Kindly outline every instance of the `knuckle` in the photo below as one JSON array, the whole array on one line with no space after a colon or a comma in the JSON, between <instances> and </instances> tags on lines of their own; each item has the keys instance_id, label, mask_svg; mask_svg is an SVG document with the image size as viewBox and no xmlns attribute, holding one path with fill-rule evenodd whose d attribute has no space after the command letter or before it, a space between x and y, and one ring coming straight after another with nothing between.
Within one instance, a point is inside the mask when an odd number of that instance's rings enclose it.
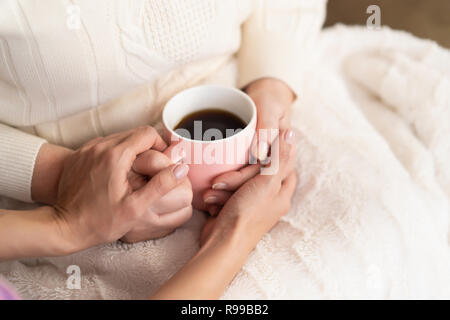
<instances>
[{"instance_id":1,"label":"knuckle","mask_svg":"<svg viewBox=\"0 0 450 320\"><path fill-rule=\"evenodd\" d=\"M183 192L182 193L180 199L180 206L185 207L187 207L191 205L193 197L193 193L191 189L185 189L181 191Z\"/></svg>"},{"instance_id":2,"label":"knuckle","mask_svg":"<svg viewBox=\"0 0 450 320\"><path fill-rule=\"evenodd\" d=\"M183 185L186 193L186 196L189 201L189 203L191 203L193 198L193 191L192 186L188 178L185 178L185 181Z\"/></svg>"},{"instance_id":3,"label":"knuckle","mask_svg":"<svg viewBox=\"0 0 450 320\"><path fill-rule=\"evenodd\" d=\"M291 157L291 146L289 145L285 145L282 149L281 147L280 156L281 160L284 162L288 162Z\"/></svg>"},{"instance_id":4,"label":"knuckle","mask_svg":"<svg viewBox=\"0 0 450 320\"><path fill-rule=\"evenodd\" d=\"M88 151L94 146L101 142L104 138L102 137L97 137L90 141L89 141L80 147L79 150L84 152Z\"/></svg>"},{"instance_id":5,"label":"knuckle","mask_svg":"<svg viewBox=\"0 0 450 320\"><path fill-rule=\"evenodd\" d=\"M117 153L116 160L125 159L125 160L130 159L136 160L136 154L131 148L127 148L123 150L117 150Z\"/></svg>"},{"instance_id":6,"label":"knuckle","mask_svg":"<svg viewBox=\"0 0 450 320\"><path fill-rule=\"evenodd\" d=\"M272 193L277 193L281 189L282 183L282 182L279 176L274 176L274 178L271 187L272 187L271 190Z\"/></svg>"},{"instance_id":7,"label":"knuckle","mask_svg":"<svg viewBox=\"0 0 450 320\"><path fill-rule=\"evenodd\" d=\"M155 187L156 190L159 191L163 188L161 187L164 186L167 180L167 179L164 174L158 174L152 179L154 179Z\"/></svg>"},{"instance_id":8,"label":"knuckle","mask_svg":"<svg viewBox=\"0 0 450 320\"><path fill-rule=\"evenodd\" d=\"M76 152L80 154L85 154L90 150L90 146L85 145L85 146L80 147Z\"/></svg>"},{"instance_id":9,"label":"knuckle","mask_svg":"<svg viewBox=\"0 0 450 320\"><path fill-rule=\"evenodd\" d=\"M101 156L104 150L102 145L100 144L95 144L90 150L92 154L94 157L98 157Z\"/></svg>"},{"instance_id":10,"label":"knuckle","mask_svg":"<svg viewBox=\"0 0 450 320\"><path fill-rule=\"evenodd\" d=\"M246 172L240 171L236 171L235 174L234 178L239 185L243 184L246 181L247 177L245 173Z\"/></svg>"},{"instance_id":11,"label":"knuckle","mask_svg":"<svg viewBox=\"0 0 450 320\"><path fill-rule=\"evenodd\" d=\"M153 127L149 126L143 126L141 127L140 127L138 131L145 136L150 136L154 135L156 131Z\"/></svg>"},{"instance_id":12,"label":"knuckle","mask_svg":"<svg viewBox=\"0 0 450 320\"><path fill-rule=\"evenodd\" d=\"M120 151L116 148L111 148L104 152L104 159L107 165L115 164L117 162L120 156Z\"/></svg>"},{"instance_id":13,"label":"knuckle","mask_svg":"<svg viewBox=\"0 0 450 320\"><path fill-rule=\"evenodd\" d=\"M81 147L80 149L76 150L73 155L72 158L75 159L80 159L86 155L87 153L87 151L82 149Z\"/></svg>"},{"instance_id":14,"label":"knuckle","mask_svg":"<svg viewBox=\"0 0 450 320\"><path fill-rule=\"evenodd\" d=\"M86 145L85 145L79 148L78 150L80 154L88 154L92 152L92 148L97 145L95 144L88 144Z\"/></svg>"},{"instance_id":15,"label":"knuckle","mask_svg":"<svg viewBox=\"0 0 450 320\"><path fill-rule=\"evenodd\" d=\"M281 186L281 180L278 174L274 175L269 175L259 176L260 180L261 178L261 183L268 186L269 190L270 193L273 194L277 192Z\"/></svg>"},{"instance_id":16,"label":"knuckle","mask_svg":"<svg viewBox=\"0 0 450 320\"><path fill-rule=\"evenodd\" d=\"M163 166L164 158L159 154L151 150L146 157L146 161L145 161L147 170L148 169L155 169L159 168Z\"/></svg>"},{"instance_id":17,"label":"knuckle","mask_svg":"<svg viewBox=\"0 0 450 320\"><path fill-rule=\"evenodd\" d=\"M261 181L258 181L258 179L252 180L248 182L248 186L250 194L256 194L261 190L260 186L263 185L265 185L265 180L267 181L266 177L262 176L259 176L259 177ZM262 183L259 183L260 182Z\"/></svg>"},{"instance_id":18,"label":"knuckle","mask_svg":"<svg viewBox=\"0 0 450 320\"><path fill-rule=\"evenodd\" d=\"M170 175L166 174L158 174L152 179L156 179L154 181L154 186L153 191L157 197L158 198L160 198L166 194L167 187L168 189L172 184L172 183Z\"/></svg>"}]
</instances>

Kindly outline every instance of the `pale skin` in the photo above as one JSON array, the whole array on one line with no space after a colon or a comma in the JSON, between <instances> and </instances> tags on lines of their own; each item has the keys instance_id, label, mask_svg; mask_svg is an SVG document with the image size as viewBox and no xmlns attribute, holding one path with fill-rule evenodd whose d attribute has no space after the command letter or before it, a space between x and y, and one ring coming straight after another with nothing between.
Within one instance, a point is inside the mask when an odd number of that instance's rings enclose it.
<instances>
[{"instance_id":1,"label":"pale skin","mask_svg":"<svg viewBox=\"0 0 450 320\"><path fill-rule=\"evenodd\" d=\"M290 128L290 121L291 107L296 97L293 91L283 82L275 79L268 78L256 81L250 84L245 90L255 103L258 114L256 139L252 142L251 152L255 157L264 162L271 144L271 136L259 135L260 130L268 130L272 129L285 130ZM238 171L230 172L215 178L212 183L212 188L203 194L203 198L207 209L211 215L216 215L220 209L237 189L250 177L256 174L260 169L258 165L252 165L244 168Z\"/></svg>"},{"instance_id":2,"label":"pale skin","mask_svg":"<svg viewBox=\"0 0 450 320\"><path fill-rule=\"evenodd\" d=\"M149 127L144 127L102 138L95 139L76 151L45 143L39 152L33 176L32 195L34 200L48 205L34 210L24 211L0 210L0 260L16 259L26 257L57 256L70 254L93 246L118 240L134 242L161 237L166 235L189 220L192 214L191 202L192 196L191 186L187 177L188 167L168 157L170 150L155 130ZM293 170L294 151L292 130L280 132L280 170L276 175L268 176L259 175L259 165L249 166L237 172L225 174L215 179L213 188L205 193L204 198L212 217L204 227L201 250L151 298L157 299L210 299L219 298L263 235L273 227L282 215L287 212L296 183L296 176ZM289 109L296 95L282 82L274 79L262 79L251 84L246 90L256 103L258 110L258 129L269 128L289 128ZM255 143L252 152L262 159L269 147L256 147L262 143ZM273 141L262 141L269 146ZM12 243L8 239L21 239ZM262 207L266 214L260 216Z\"/></svg>"}]
</instances>

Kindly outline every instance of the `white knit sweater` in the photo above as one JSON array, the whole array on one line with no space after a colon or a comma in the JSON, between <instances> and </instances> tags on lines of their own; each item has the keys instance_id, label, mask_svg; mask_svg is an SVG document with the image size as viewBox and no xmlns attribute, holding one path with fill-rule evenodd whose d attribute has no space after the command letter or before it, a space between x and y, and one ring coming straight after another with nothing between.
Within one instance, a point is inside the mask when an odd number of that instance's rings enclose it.
<instances>
[{"instance_id":1,"label":"white knit sweater","mask_svg":"<svg viewBox=\"0 0 450 320\"><path fill-rule=\"evenodd\" d=\"M1 0L0 5L0 195L31 202L31 183L35 159L41 146L45 141L74 148L92 138L147 123L151 124L158 120L161 106L170 96L188 86L207 81L220 82L215 75L237 66L236 82L227 84L241 87L256 79L269 76L281 79L297 90L307 50L323 22L326 0L54 0L39 1Z\"/></svg>"}]
</instances>

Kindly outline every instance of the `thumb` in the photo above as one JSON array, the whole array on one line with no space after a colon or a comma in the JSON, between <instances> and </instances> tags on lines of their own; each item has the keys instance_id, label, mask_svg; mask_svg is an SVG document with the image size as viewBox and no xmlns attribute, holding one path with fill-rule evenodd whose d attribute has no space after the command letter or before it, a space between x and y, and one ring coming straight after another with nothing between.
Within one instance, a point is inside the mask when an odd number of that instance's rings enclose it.
<instances>
[{"instance_id":1,"label":"thumb","mask_svg":"<svg viewBox=\"0 0 450 320\"><path fill-rule=\"evenodd\" d=\"M162 170L154 176L151 179L145 186L138 190L134 192L135 200L139 202L142 206L146 207L150 207L150 205L161 198L168 193L173 189L183 182L189 171L189 166L185 164L179 164L177 165L172 165Z\"/></svg>"}]
</instances>

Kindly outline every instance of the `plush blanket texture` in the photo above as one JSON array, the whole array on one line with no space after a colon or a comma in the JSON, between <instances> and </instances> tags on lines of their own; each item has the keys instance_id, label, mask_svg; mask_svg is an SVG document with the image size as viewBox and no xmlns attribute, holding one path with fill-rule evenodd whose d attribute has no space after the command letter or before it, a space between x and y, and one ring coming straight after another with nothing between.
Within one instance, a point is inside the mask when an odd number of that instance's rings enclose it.
<instances>
[{"instance_id":1,"label":"plush blanket texture","mask_svg":"<svg viewBox=\"0 0 450 320\"><path fill-rule=\"evenodd\" d=\"M268 234L261 241L224 295L223 299L327 299L374 298L378 299L413 298L450 298L449 204L450 200L450 52L429 41L417 39L406 33L387 29L371 31L361 27L336 26L323 32L312 60L304 70L302 92L294 108L292 123L297 132L298 152L297 167L300 180L290 213ZM196 213L190 222L166 238L130 245L119 242L93 248L67 257L31 259L0 263L0 274L16 287L22 297L30 299L111 299L144 298L150 295L184 264L197 251L199 234L205 219L202 213ZM81 271L81 289L71 289L67 286L68 268L71 264L79 266ZM25 205L1 198L0 207L19 208Z\"/></svg>"}]
</instances>

